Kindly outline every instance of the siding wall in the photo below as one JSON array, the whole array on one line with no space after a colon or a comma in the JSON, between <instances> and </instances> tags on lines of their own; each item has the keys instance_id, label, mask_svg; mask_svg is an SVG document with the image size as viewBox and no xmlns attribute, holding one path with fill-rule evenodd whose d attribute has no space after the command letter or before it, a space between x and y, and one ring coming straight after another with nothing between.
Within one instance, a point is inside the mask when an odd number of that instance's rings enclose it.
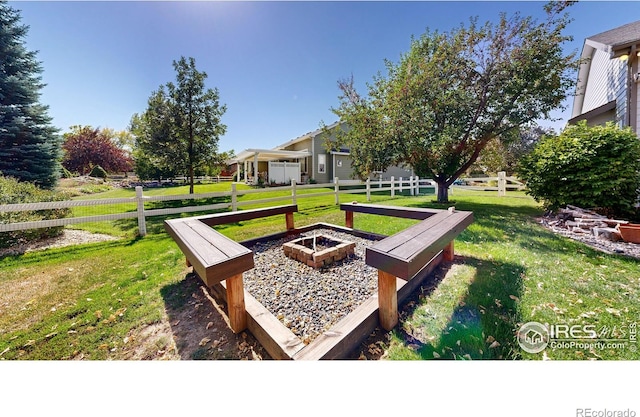
<instances>
[{"instance_id":1,"label":"siding wall","mask_svg":"<svg viewBox=\"0 0 640 417\"><path fill-rule=\"evenodd\" d=\"M585 95L583 104L580 115L599 107L611 101L616 100L620 93L620 88L624 89L624 78L621 79L621 74L625 73L626 64L617 59L610 59L609 54L599 50L595 49L591 59L591 67L586 85Z\"/></svg>"}]
</instances>

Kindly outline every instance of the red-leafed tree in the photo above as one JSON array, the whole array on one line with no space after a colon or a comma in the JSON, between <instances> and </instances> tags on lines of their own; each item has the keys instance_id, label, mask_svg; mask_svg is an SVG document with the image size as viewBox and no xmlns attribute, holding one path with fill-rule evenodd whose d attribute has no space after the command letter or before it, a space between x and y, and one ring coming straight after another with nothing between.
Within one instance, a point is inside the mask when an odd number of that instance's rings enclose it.
<instances>
[{"instance_id":1,"label":"red-leafed tree","mask_svg":"<svg viewBox=\"0 0 640 417\"><path fill-rule=\"evenodd\" d=\"M130 171L133 165L133 161L128 152L117 146L111 134L111 130L103 130L89 126L71 126L71 132L64 134L64 141L63 145L64 153L63 166L71 172L77 172L83 175L88 174L94 166L98 165L108 172L123 172Z\"/></svg>"}]
</instances>

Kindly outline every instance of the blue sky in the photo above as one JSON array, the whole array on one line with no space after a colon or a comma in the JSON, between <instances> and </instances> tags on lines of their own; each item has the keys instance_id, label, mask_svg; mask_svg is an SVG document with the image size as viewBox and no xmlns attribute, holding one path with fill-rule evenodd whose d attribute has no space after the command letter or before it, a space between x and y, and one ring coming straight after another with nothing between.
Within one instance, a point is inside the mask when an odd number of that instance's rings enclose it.
<instances>
[{"instance_id":1,"label":"blue sky","mask_svg":"<svg viewBox=\"0 0 640 417\"><path fill-rule=\"evenodd\" d=\"M384 71L384 59L395 61L409 48L411 35L420 36L426 29L447 31L467 22L476 15L481 22L497 19L500 12L517 12L543 19L543 2L420 1L404 2L195 2L107 1L103 2L11 1L10 5L20 11L23 23L30 27L26 41L27 49L39 51L37 56L43 65L43 81L48 85L42 90L41 103L48 105L54 124L63 131L76 124L125 130L133 114L144 112L149 95L162 84L175 79L172 62L182 56L195 58L197 69L208 73L207 86L219 88L221 101L229 107L222 120L229 127L219 143L220 151L233 149L237 152L247 148L271 148L319 127L321 120L329 124L337 119L330 109L338 104L337 80L353 75L361 92L377 72ZM640 2L582 1L568 10L574 19L567 32L575 38L566 48L580 52L584 38L639 19ZM540 123L559 130L569 116L572 102L568 99L566 112L556 114L562 121Z\"/></svg>"}]
</instances>

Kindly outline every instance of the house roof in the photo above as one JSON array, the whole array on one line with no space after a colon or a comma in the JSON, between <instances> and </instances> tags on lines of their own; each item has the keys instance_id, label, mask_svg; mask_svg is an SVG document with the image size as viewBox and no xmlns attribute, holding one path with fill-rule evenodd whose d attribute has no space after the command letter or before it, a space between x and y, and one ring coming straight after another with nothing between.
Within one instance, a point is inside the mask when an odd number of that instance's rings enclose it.
<instances>
[{"instance_id":1,"label":"house roof","mask_svg":"<svg viewBox=\"0 0 640 417\"><path fill-rule=\"evenodd\" d=\"M312 138L323 132L324 128L321 128L307 133L289 141L274 148L276 149L283 149L287 147L308 139ZM338 120L325 128L332 129L342 123Z\"/></svg>"},{"instance_id":2,"label":"house roof","mask_svg":"<svg viewBox=\"0 0 640 417\"><path fill-rule=\"evenodd\" d=\"M636 21L589 37L585 40L585 44L588 44L593 47L609 53L613 55L616 51L630 46L640 41L640 21Z\"/></svg>"},{"instance_id":3,"label":"house roof","mask_svg":"<svg viewBox=\"0 0 640 417\"><path fill-rule=\"evenodd\" d=\"M288 151L272 149L246 149L239 153L235 158L231 160L233 163L238 162L242 162L246 160L252 161L255 160L255 155L258 154L258 161L269 161L281 159L292 159L303 158L311 155L311 152L301 151Z\"/></svg>"},{"instance_id":4,"label":"house roof","mask_svg":"<svg viewBox=\"0 0 640 417\"><path fill-rule=\"evenodd\" d=\"M631 46L640 43L640 21L636 21L621 26L589 37L585 39L580 59L582 60L578 73L578 77L576 85L576 92L574 99L572 114L572 119L581 115L583 111L586 85L590 74L593 55L598 50L605 52L612 59L625 53L630 52Z\"/></svg>"}]
</instances>

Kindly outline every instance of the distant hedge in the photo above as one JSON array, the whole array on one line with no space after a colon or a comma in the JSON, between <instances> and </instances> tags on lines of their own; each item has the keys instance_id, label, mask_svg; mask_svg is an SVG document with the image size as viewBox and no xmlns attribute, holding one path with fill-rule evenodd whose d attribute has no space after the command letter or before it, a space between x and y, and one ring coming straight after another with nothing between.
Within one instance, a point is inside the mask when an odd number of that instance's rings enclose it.
<instances>
[{"instance_id":1,"label":"distant hedge","mask_svg":"<svg viewBox=\"0 0 640 417\"><path fill-rule=\"evenodd\" d=\"M640 184L640 138L629 128L621 129L611 123L604 126L590 127L583 121L576 125L568 126L557 136L545 136L532 151L520 161L518 172L520 178L526 182L528 193L538 201L542 201L548 209L555 209L570 204L585 208L594 209L608 215L632 217L636 214L635 205L637 201Z\"/></svg>"},{"instance_id":2,"label":"distant hedge","mask_svg":"<svg viewBox=\"0 0 640 417\"><path fill-rule=\"evenodd\" d=\"M11 177L0 176L0 205L8 204L31 203L67 200L63 194L54 191L41 189L31 183L25 182L21 182ZM62 234L64 227L53 227L49 228L44 228L7 232L0 232L0 247L7 247L40 239L58 236ZM24 222L55 219L67 217L70 213L70 209L53 209L49 210L43 210L20 212L0 213L0 223L6 224L11 223Z\"/></svg>"}]
</instances>

